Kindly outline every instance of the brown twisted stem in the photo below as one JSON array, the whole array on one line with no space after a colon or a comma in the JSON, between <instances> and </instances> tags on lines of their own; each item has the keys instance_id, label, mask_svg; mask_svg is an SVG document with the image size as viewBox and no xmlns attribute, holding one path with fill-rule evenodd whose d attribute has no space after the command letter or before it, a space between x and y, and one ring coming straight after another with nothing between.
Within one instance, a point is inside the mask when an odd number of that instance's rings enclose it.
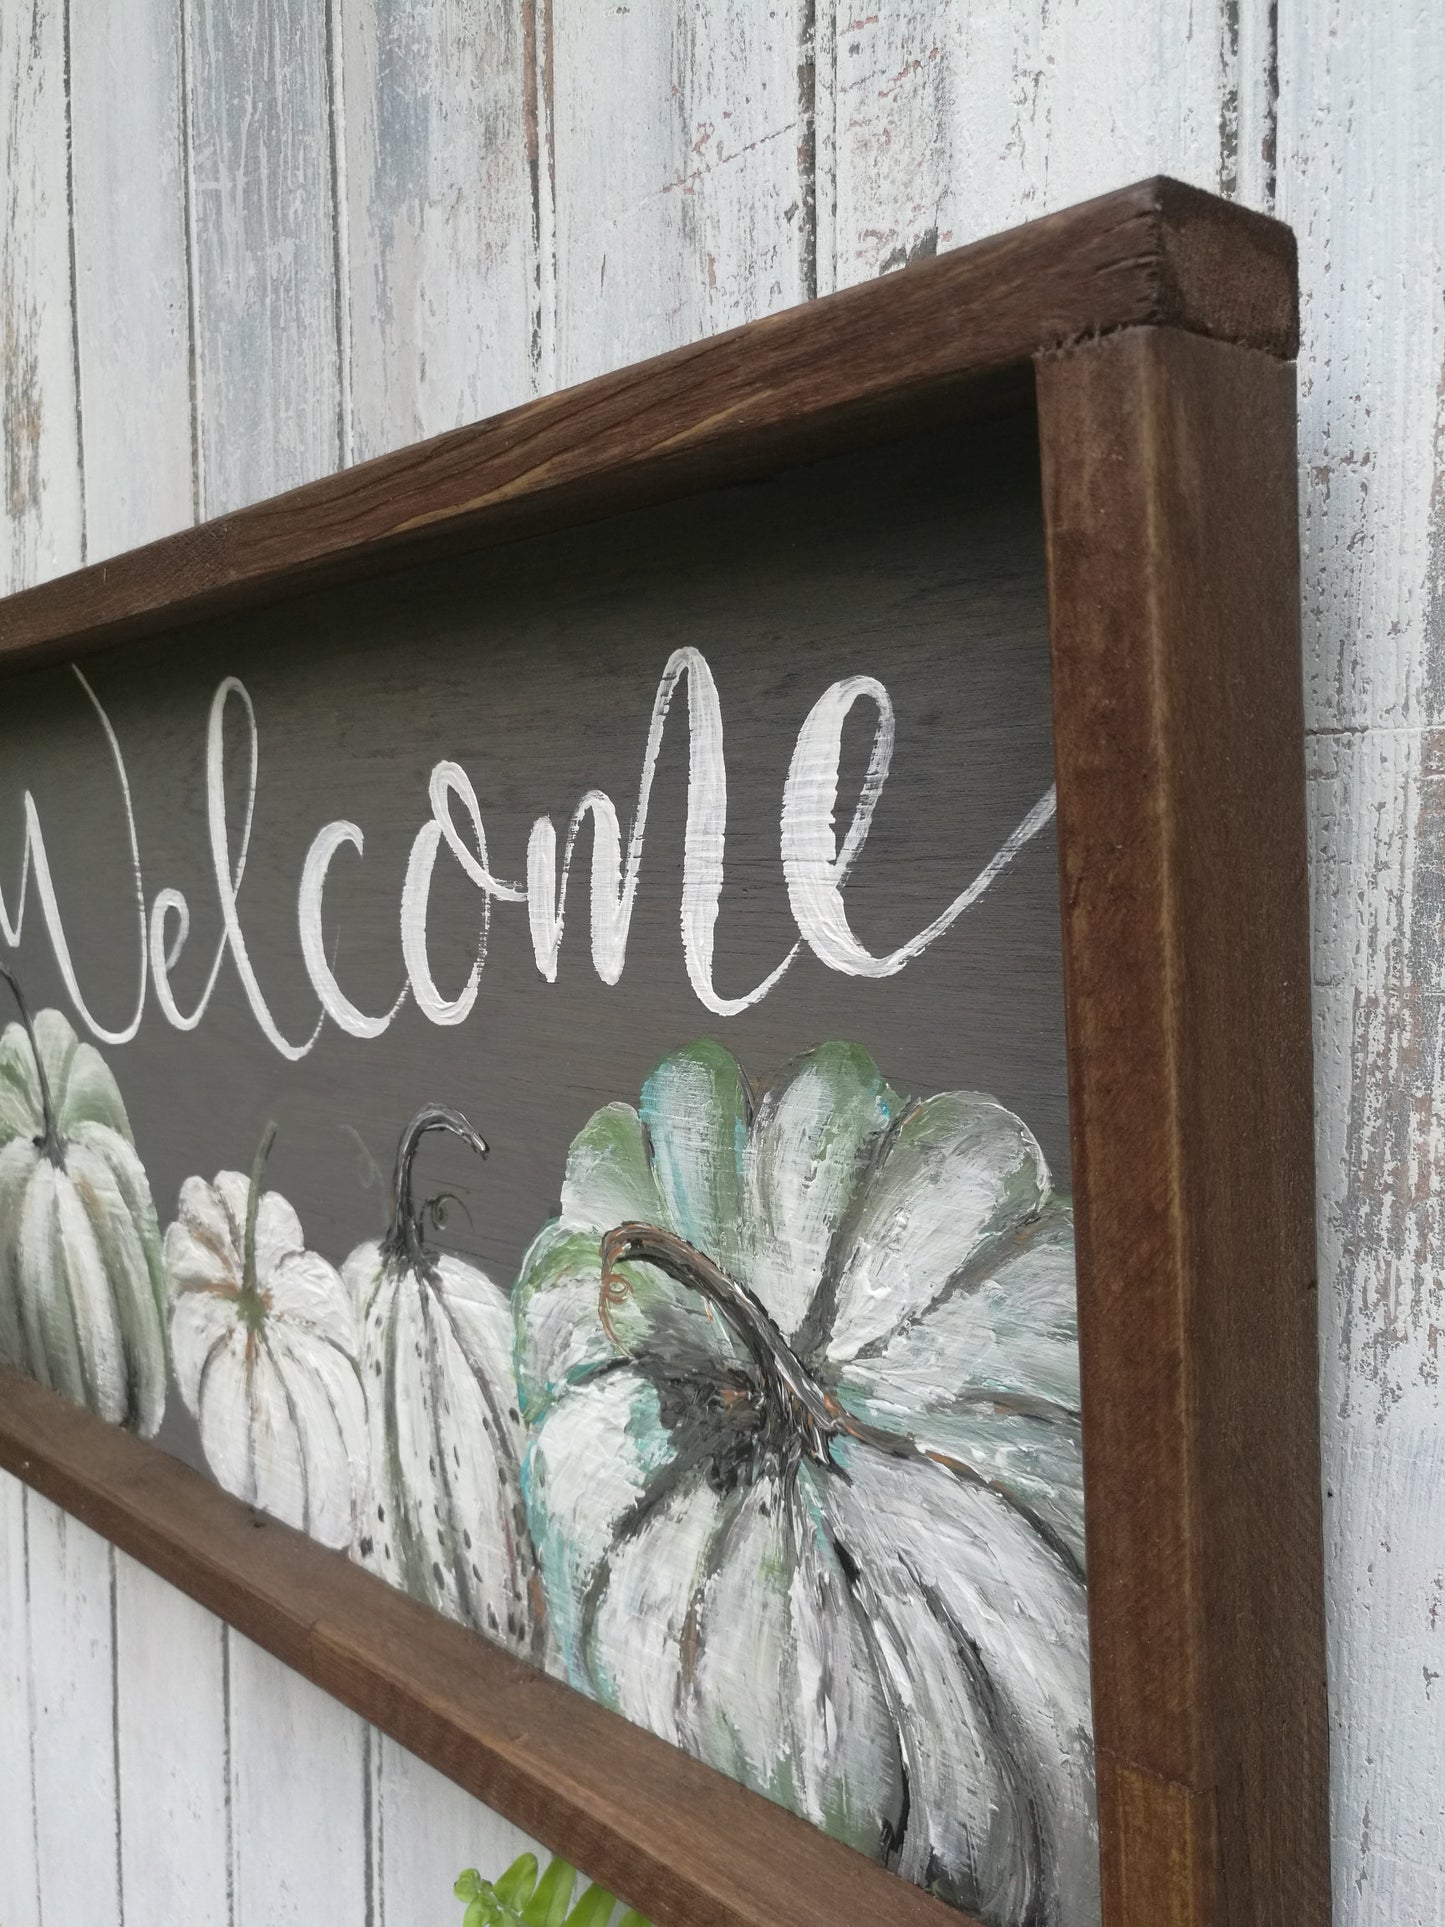
<instances>
[{"instance_id":1,"label":"brown twisted stem","mask_svg":"<svg viewBox=\"0 0 1445 1927\"><path fill-rule=\"evenodd\" d=\"M918 1449L911 1439L878 1430L854 1418L815 1378L752 1291L675 1233L645 1223L625 1223L608 1232L601 1242L602 1275L598 1310L611 1336L610 1309L625 1300L629 1289L616 1268L626 1262L649 1262L717 1309L752 1357L771 1407L790 1418L809 1456L826 1463L828 1440L841 1434L879 1447L895 1456L918 1457Z\"/></svg>"}]
</instances>

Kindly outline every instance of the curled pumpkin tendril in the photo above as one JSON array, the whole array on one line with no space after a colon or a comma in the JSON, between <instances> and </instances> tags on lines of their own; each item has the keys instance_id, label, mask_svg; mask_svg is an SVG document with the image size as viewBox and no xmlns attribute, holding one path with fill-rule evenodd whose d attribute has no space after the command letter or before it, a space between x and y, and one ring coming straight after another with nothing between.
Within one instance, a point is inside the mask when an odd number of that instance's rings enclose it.
<instances>
[{"instance_id":1,"label":"curled pumpkin tendril","mask_svg":"<svg viewBox=\"0 0 1445 1927\"><path fill-rule=\"evenodd\" d=\"M466 1204L457 1194L447 1191L441 1191L427 1198L421 1206L417 1214L418 1220L425 1218L437 1232L445 1230L450 1206L455 1205L465 1218L470 1229L475 1230L474 1222Z\"/></svg>"},{"instance_id":2,"label":"curled pumpkin tendril","mask_svg":"<svg viewBox=\"0 0 1445 1927\"><path fill-rule=\"evenodd\" d=\"M610 1232L601 1244L602 1269L599 1288L598 1309L599 1319L610 1342L619 1350L630 1355L630 1351L619 1336L612 1322L612 1311L626 1302L631 1294L631 1286L617 1269L618 1255L621 1243L619 1232L627 1227L619 1227L618 1231Z\"/></svg>"}]
</instances>

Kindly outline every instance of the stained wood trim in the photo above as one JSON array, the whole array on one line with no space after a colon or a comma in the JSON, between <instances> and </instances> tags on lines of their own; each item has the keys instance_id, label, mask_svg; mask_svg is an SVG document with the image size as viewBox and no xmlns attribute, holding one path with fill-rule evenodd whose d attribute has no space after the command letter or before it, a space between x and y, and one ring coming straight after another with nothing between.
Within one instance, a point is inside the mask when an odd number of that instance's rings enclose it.
<instances>
[{"instance_id":1,"label":"stained wood trim","mask_svg":"<svg viewBox=\"0 0 1445 1927\"><path fill-rule=\"evenodd\" d=\"M77 654L359 575L513 538L722 482L756 476L829 446L834 437L885 433L946 405L973 411L1001 406L1039 351L1151 322L1288 356L1296 349L1295 242L1286 226L1167 179L1154 179L579 386L360 466L0 601L0 658L6 666Z\"/></svg>"},{"instance_id":2,"label":"stained wood trim","mask_svg":"<svg viewBox=\"0 0 1445 1927\"><path fill-rule=\"evenodd\" d=\"M1040 363L1038 388L1051 622L1083 1396L1091 1651L1107 1927L1320 1927L1330 1912L1320 1470L1318 1436L1311 1052L1293 369L1259 352L1174 330L1138 329Z\"/></svg>"},{"instance_id":3,"label":"stained wood trim","mask_svg":"<svg viewBox=\"0 0 1445 1927\"><path fill-rule=\"evenodd\" d=\"M405 1595L345 1558L239 1501L178 1461L0 1365L0 1466L99 1533L555 1851L668 1927L836 1927L853 1919L904 1927L977 1927L974 1922L808 1824Z\"/></svg>"}]
</instances>

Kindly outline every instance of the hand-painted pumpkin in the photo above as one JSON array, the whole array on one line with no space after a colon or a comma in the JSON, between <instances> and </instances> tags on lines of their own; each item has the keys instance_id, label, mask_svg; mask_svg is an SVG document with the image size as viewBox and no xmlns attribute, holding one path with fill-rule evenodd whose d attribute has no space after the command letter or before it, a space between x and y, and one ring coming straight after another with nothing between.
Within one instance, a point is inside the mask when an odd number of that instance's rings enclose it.
<instances>
[{"instance_id":1,"label":"hand-painted pumpkin","mask_svg":"<svg viewBox=\"0 0 1445 1927\"><path fill-rule=\"evenodd\" d=\"M571 1146L560 1213L527 1254L517 1290L519 1378L531 1436L523 1481L553 1624L572 1681L620 1711L999 1927L1086 1927L1098 1919L1071 1215L1028 1128L989 1096L956 1091L905 1104L861 1048L823 1044L755 1093L727 1050L705 1041L664 1060L643 1090L640 1113L617 1103L595 1114Z\"/></svg>"},{"instance_id":2,"label":"hand-painted pumpkin","mask_svg":"<svg viewBox=\"0 0 1445 1927\"><path fill-rule=\"evenodd\" d=\"M222 1170L211 1183L190 1176L181 1187L177 1219L165 1233L164 1261L171 1306L171 1343L177 1382L185 1403L198 1421L206 1460L222 1487L332 1547L349 1548L354 1536L365 1467L366 1409L357 1362L360 1335L356 1304L333 1266L306 1246L297 1213L280 1193L261 1190L262 1171L276 1132L268 1126L250 1176Z\"/></svg>"},{"instance_id":3,"label":"hand-painted pumpkin","mask_svg":"<svg viewBox=\"0 0 1445 1927\"><path fill-rule=\"evenodd\" d=\"M22 1016L0 1037L0 1359L110 1420L149 1436L157 1430L164 1411L167 1369L159 1231L148 1182L136 1152L120 1091L103 1059L55 1009L41 1010L33 1022L12 974L0 966Z\"/></svg>"},{"instance_id":4,"label":"hand-painted pumpkin","mask_svg":"<svg viewBox=\"0 0 1445 1927\"><path fill-rule=\"evenodd\" d=\"M475 1266L429 1248L413 1191L413 1167L419 1144L432 1130L454 1134L482 1156L486 1143L458 1111L431 1104L416 1117L401 1136L397 1158L392 1222L384 1239L359 1246L342 1271L363 1316L362 1365L370 1427L370 1488L357 1553L362 1562L408 1592L517 1651L536 1656L541 1638L540 1588L520 1490L520 1463L524 1442L512 1365L513 1328L509 1297Z\"/></svg>"}]
</instances>

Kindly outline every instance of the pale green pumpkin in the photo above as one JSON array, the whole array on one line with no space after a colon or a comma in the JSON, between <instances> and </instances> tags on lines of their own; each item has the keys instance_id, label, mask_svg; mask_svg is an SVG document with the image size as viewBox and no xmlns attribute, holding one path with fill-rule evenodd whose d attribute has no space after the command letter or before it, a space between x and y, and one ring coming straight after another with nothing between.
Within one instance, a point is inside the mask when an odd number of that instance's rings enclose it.
<instances>
[{"instance_id":1,"label":"pale green pumpkin","mask_svg":"<svg viewBox=\"0 0 1445 1927\"><path fill-rule=\"evenodd\" d=\"M647 1081L639 1110L615 1103L594 1115L571 1146L560 1213L526 1255L516 1294L519 1378L530 1439L522 1477L555 1635L574 1684L997 1927L1090 1927L1099 1910L1084 1576L1072 1217L1027 1126L990 1096L960 1091L904 1102L857 1046L820 1045L756 1092L726 1049L706 1041L668 1057Z\"/></svg>"},{"instance_id":2,"label":"pale green pumpkin","mask_svg":"<svg viewBox=\"0 0 1445 1927\"><path fill-rule=\"evenodd\" d=\"M167 1363L160 1239L152 1198L116 1081L95 1047L80 1041L62 1012L45 1008L32 1020L11 971L0 967L22 1014L0 1037L0 1359L109 1420L151 1437L160 1425L166 1399Z\"/></svg>"}]
</instances>

